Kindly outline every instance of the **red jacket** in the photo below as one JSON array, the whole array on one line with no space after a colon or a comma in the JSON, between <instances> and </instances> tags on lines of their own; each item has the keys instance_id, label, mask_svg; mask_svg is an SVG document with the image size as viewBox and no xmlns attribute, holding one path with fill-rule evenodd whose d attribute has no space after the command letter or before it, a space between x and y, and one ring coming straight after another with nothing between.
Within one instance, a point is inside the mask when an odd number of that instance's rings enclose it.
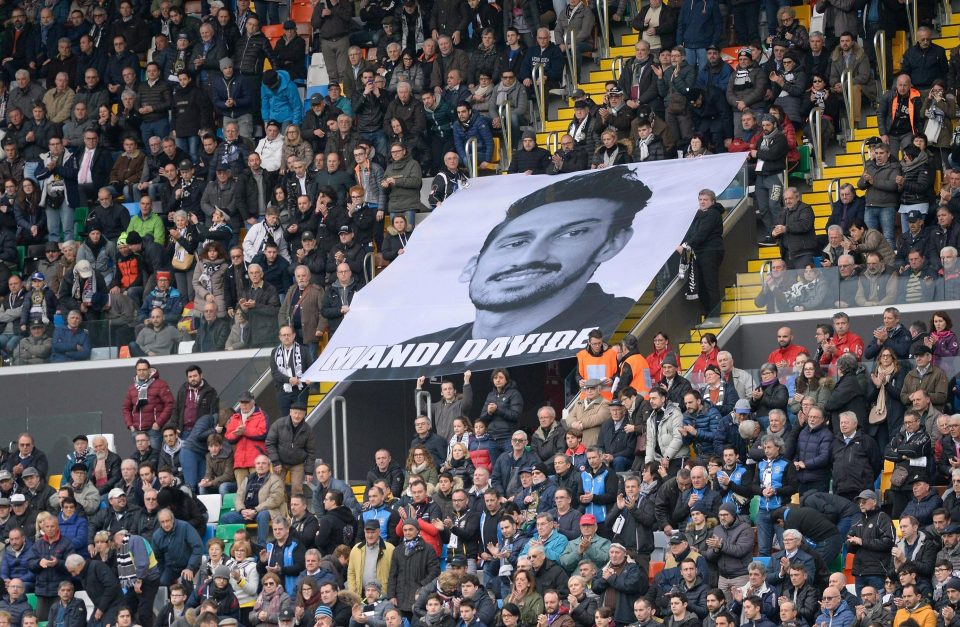
<instances>
[{"instance_id":1,"label":"red jacket","mask_svg":"<svg viewBox=\"0 0 960 627\"><path fill-rule=\"evenodd\" d=\"M836 348L836 351L832 353L832 356L825 353L821 356L820 363L824 370L828 370L832 373L838 359L845 354L849 353L855 356L858 361L862 359L864 348L864 342L858 335L852 332L848 332L844 337L834 336L831 342Z\"/></svg>"},{"instance_id":2,"label":"red jacket","mask_svg":"<svg viewBox=\"0 0 960 627\"><path fill-rule=\"evenodd\" d=\"M252 468L257 456L267 454L265 443L267 431L267 419L260 408L256 407L254 411L246 420L245 425L240 413L234 413L228 421L224 434L225 439L234 444L234 468ZM243 433L236 433L241 426L245 427Z\"/></svg>"},{"instance_id":3,"label":"red jacket","mask_svg":"<svg viewBox=\"0 0 960 627\"><path fill-rule=\"evenodd\" d=\"M658 382L662 377L662 373L661 366L662 362L667 355L675 352L673 350L668 343L663 351L657 351L655 350L646 356L650 371L651 381Z\"/></svg>"},{"instance_id":4,"label":"red jacket","mask_svg":"<svg viewBox=\"0 0 960 627\"><path fill-rule=\"evenodd\" d=\"M799 345L791 344L784 348L778 348L771 352L768 357L768 362L778 367L780 377L786 376L792 367L797 356L801 353L809 353L806 348Z\"/></svg>"},{"instance_id":5,"label":"red jacket","mask_svg":"<svg viewBox=\"0 0 960 627\"><path fill-rule=\"evenodd\" d=\"M704 372L709 365L713 365L718 366L717 356L720 350L716 346L707 353L701 353L692 368L692 374L688 378L691 382L700 383L704 383Z\"/></svg>"},{"instance_id":6,"label":"red jacket","mask_svg":"<svg viewBox=\"0 0 960 627\"><path fill-rule=\"evenodd\" d=\"M122 414L124 421L128 429L133 428L140 431L149 430L155 421L161 428L171 417L175 402L174 398L168 384L160 378L157 370L153 368L149 377L154 380L147 389L146 399L143 403L139 403L139 394L135 384L131 384L124 399Z\"/></svg>"},{"instance_id":7,"label":"red jacket","mask_svg":"<svg viewBox=\"0 0 960 627\"><path fill-rule=\"evenodd\" d=\"M428 546L431 546L439 559L441 552L439 530L429 521L418 517L417 522L420 532L420 536ZM397 524L395 528L396 535L401 538L401 544L403 541L403 526L405 521L402 518Z\"/></svg>"}]
</instances>

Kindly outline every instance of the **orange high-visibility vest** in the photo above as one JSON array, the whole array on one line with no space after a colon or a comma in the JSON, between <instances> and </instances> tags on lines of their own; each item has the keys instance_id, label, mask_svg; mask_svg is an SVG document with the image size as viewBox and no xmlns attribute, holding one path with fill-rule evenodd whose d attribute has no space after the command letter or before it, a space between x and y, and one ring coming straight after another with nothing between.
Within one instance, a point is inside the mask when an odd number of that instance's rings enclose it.
<instances>
[{"instance_id":1,"label":"orange high-visibility vest","mask_svg":"<svg viewBox=\"0 0 960 627\"><path fill-rule=\"evenodd\" d=\"M582 379L608 379L613 380L618 372L617 353L609 347L598 356L591 353L586 347L577 353L578 371ZM611 385L605 385L601 387L601 395L608 401L612 400L612 382Z\"/></svg>"}]
</instances>

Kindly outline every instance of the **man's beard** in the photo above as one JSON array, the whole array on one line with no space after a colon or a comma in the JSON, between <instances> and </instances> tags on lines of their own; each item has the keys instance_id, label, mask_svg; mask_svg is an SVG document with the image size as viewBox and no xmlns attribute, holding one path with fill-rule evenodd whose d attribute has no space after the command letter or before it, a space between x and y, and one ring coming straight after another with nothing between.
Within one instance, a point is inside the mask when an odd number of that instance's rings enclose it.
<instances>
[{"instance_id":1,"label":"man's beard","mask_svg":"<svg viewBox=\"0 0 960 627\"><path fill-rule=\"evenodd\" d=\"M579 267L563 275L554 276L551 280L541 284L532 291L511 297L509 294L493 297L472 279L470 284L469 295L477 309L499 313L511 311L524 308L545 300L548 296L561 292L575 283L586 273L586 269L595 263L592 256L588 261ZM506 270L495 273L485 280L491 281L502 275L520 270L542 270L559 273L564 269L560 263L535 262L522 266L512 266Z\"/></svg>"}]
</instances>

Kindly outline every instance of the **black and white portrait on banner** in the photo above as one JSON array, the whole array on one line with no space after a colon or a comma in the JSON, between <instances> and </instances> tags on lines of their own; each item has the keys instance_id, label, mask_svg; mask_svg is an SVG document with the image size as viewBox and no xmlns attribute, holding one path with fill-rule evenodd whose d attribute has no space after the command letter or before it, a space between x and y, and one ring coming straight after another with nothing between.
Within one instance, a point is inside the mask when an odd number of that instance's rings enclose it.
<instances>
[{"instance_id":1,"label":"black and white portrait on banner","mask_svg":"<svg viewBox=\"0 0 960 627\"><path fill-rule=\"evenodd\" d=\"M693 161L671 161L626 165L560 176L506 176L475 179L414 230L404 254L355 297L349 313L305 378L316 381L404 379L534 363L571 356L586 345L589 330L600 328L607 337L615 331L682 238L697 211L697 192L706 186L719 192L727 187L743 163L743 154L710 156Z\"/></svg>"}]
</instances>

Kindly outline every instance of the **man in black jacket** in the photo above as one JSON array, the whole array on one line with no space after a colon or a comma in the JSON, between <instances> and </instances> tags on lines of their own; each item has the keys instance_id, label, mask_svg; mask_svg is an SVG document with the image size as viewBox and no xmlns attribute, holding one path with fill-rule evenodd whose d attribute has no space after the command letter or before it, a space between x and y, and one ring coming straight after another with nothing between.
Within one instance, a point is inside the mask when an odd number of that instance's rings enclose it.
<instances>
[{"instance_id":1,"label":"man in black jacket","mask_svg":"<svg viewBox=\"0 0 960 627\"><path fill-rule=\"evenodd\" d=\"M92 617L93 621L102 624L111 624L123 602L119 580L108 565L104 561L94 560L88 561L77 554L71 554L65 558L64 566L71 576L81 581L84 589L93 603L95 609Z\"/></svg>"},{"instance_id":2,"label":"man in black jacket","mask_svg":"<svg viewBox=\"0 0 960 627\"><path fill-rule=\"evenodd\" d=\"M786 159L788 152L788 146L786 138L772 115L764 114L760 117L763 134L756 149L750 151L750 156L756 159L758 164L763 164L757 169L755 185L755 200L765 236L757 243L762 246L773 246L778 244L771 234L775 225L779 224L781 210L779 197L776 201L771 198L771 192L778 187L782 196L783 188L783 173L786 167Z\"/></svg>"},{"instance_id":3,"label":"man in black jacket","mask_svg":"<svg viewBox=\"0 0 960 627\"><path fill-rule=\"evenodd\" d=\"M187 440L198 418L202 416L219 413L219 397L217 391L203 379L203 370L197 365L189 365L186 370L186 380L179 389L171 418L169 424L177 430L182 440Z\"/></svg>"},{"instance_id":4,"label":"man in black jacket","mask_svg":"<svg viewBox=\"0 0 960 627\"><path fill-rule=\"evenodd\" d=\"M560 139L560 148L551 158L551 164L547 169L547 174L557 174L575 172L588 169L588 161L589 157L584 149L580 147L575 147L575 143L572 136L565 134Z\"/></svg>"},{"instance_id":5,"label":"man in black jacket","mask_svg":"<svg viewBox=\"0 0 960 627\"><path fill-rule=\"evenodd\" d=\"M527 175L536 174L544 174L551 165L551 157L548 151L536 145L536 134L532 131L524 131L521 142L521 149L514 153L507 173L522 173Z\"/></svg>"},{"instance_id":6,"label":"man in black jacket","mask_svg":"<svg viewBox=\"0 0 960 627\"><path fill-rule=\"evenodd\" d=\"M307 408L305 400L297 399L289 407L287 415L271 423L266 439L266 447L274 472L282 477L288 472L290 473L291 495L302 495L305 464L314 460L313 440L311 428L305 423ZM292 328L284 326L280 333L292 332Z\"/></svg>"}]
</instances>

